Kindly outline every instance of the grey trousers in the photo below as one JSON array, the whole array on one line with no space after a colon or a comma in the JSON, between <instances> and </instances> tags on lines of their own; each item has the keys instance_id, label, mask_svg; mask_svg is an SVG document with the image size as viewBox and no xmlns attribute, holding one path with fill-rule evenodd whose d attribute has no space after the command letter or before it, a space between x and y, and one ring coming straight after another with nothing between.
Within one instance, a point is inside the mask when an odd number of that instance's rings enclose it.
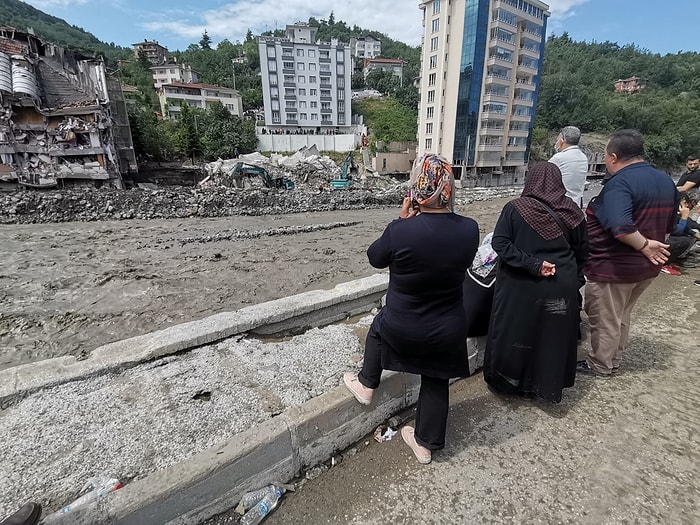
<instances>
[{"instance_id":1,"label":"grey trousers","mask_svg":"<svg viewBox=\"0 0 700 525\"><path fill-rule=\"evenodd\" d=\"M586 282L584 310L588 316L590 325L591 349L588 354L587 359L588 365L595 371L601 374L609 374L618 369L629 334L631 313L638 299L655 278L651 278L637 283L624 283Z\"/></svg>"}]
</instances>

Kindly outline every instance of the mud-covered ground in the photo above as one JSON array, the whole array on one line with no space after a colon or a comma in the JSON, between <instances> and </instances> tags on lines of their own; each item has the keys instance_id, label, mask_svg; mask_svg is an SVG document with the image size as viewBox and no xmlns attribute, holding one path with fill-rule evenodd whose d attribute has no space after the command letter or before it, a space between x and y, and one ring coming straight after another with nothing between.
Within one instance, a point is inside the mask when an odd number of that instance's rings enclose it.
<instances>
[{"instance_id":1,"label":"mud-covered ground","mask_svg":"<svg viewBox=\"0 0 700 525\"><path fill-rule=\"evenodd\" d=\"M330 288L336 284L376 273L366 260L366 248L399 213L396 205L362 209L228 217L194 217L0 225L0 369L53 356L82 355L105 343L157 330L171 325L313 289ZM467 190L462 190L460 212L478 219L483 231L490 231L508 196L468 203Z\"/></svg>"}]
</instances>

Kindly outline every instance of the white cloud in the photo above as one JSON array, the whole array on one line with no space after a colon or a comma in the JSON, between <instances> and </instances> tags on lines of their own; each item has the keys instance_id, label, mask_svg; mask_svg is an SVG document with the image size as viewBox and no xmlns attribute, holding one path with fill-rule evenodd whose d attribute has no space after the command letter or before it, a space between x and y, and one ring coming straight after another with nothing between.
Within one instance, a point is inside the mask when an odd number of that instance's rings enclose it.
<instances>
[{"instance_id":1,"label":"white cloud","mask_svg":"<svg viewBox=\"0 0 700 525\"><path fill-rule=\"evenodd\" d=\"M287 24L299 21L308 21L309 17L326 20L332 11L337 21L343 21L349 26L356 25L361 28L379 31L394 39L415 46L419 45L422 34L422 11L418 8L419 0L373 0L369 8L366 0L346 0L342 2L335 0L317 0L313 3L303 0L241 0L224 4L220 8L200 11L166 10L161 12L158 18L142 24L143 28L151 32L170 33L192 42L197 42L205 30L214 41L225 39L232 41L243 40L248 29L256 35L267 30L284 29ZM575 14L575 8L584 4L590 0L549 0L551 16L548 31L559 32L564 19ZM43 0L57 2L71 0Z\"/></svg>"},{"instance_id":2,"label":"white cloud","mask_svg":"<svg viewBox=\"0 0 700 525\"><path fill-rule=\"evenodd\" d=\"M46 11L57 7L61 8L66 7L73 5L81 5L86 4L90 2L90 0L23 0L27 3L40 10Z\"/></svg>"}]
</instances>

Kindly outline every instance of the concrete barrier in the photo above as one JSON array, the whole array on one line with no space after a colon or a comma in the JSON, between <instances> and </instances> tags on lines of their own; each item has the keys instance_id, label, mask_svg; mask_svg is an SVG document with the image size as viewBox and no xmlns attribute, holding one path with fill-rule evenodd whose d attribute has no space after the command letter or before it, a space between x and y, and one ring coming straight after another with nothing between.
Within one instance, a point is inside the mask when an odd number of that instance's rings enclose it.
<instances>
[{"instance_id":1,"label":"concrete barrier","mask_svg":"<svg viewBox=\"0 0 700 525\"><path fill-rule=\"evenodd\" d=\"M129 484L92 506L84 507L51 521L51 525L98 525L107 524L130 525L189 525L196 524L236 506L244 492L270 483L290 481L308 468L323 462L360 439L390 416L415 403L419 388L419 377L390 372L385 374L370 406L360 405L342 385L299 406L290 408L280 415L171 467Z\"/></svg>"},{"instance_id":2,"label":"concrete barrier","mask_svg":"<svg viewBox=\"0 0 700 525\"><path fill-rule=\"evenodd\" d=\"M0 371L0 408L5 408L18 399L40 389L111 372L123 370L154 359L219 341L243 333L252 333L282 336L300 332L314 326L323 326L356 314L369 311L378 304L388 285L388 273L383 273L340 284L330 290L315 290L248 307L232 312L221 313L147 334L107 344L95 349L87 359L80 360L73 356L66 356L18 366Z\"/></svg>"}]
</instances>

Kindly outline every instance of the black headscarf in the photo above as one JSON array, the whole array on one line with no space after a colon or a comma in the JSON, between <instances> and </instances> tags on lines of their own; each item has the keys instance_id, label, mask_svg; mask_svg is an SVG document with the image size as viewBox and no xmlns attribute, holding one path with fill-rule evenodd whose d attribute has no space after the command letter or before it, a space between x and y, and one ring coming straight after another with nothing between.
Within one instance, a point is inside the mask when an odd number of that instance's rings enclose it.
<instances>
[{"instance_id":1,"label":"black headscarf","mask_svg":"<svg viewBox=\"0 0 700 525\"><path fill-rule=\"evenodd\" d=\"M539 201L543 202L549 206L566 226L571 229L575 228L586 218L579 207L571 198L567 197L560 170L555 164L548 162L543 162L536 165L528 172L521 197L512 201L512 204L528 224L545 240L552 240L564 234L559 226Z\"/></svg>"}]
</instances>

